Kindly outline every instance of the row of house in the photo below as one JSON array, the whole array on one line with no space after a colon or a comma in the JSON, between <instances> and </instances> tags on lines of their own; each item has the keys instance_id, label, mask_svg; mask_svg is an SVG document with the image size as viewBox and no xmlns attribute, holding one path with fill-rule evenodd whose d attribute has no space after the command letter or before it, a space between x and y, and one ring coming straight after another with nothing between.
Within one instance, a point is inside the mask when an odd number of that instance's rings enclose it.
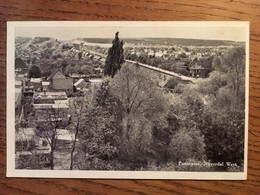
<instances>
[{"instance_id":1,"label":"row of house","mask_svg":"<svg viewBox=\"0 0 260 195\"><path fill-rule=\"evenodd\" d=\"M41 78L33 79L28 79L25 85L27 89L25 93L27 96L31 96L29 113L36 118L34 118L37 127L30 128L24 127L19 129L16 133L16 158L19 159L19 162L23 161L25 163L22 164L23 168L32 168L31 160L32 158L39 159L40 164L38 165L40 169L41 168L49 166L51 149L49 141L47 137L43 137L36 133L38 130L38 128L42 128L42 124L55 124L55 126L49 128L56 128L56 144L57 148L56 151L65 149L70 148L73 140L74 135L69 130L62 128L68 125L70 121L69 108L69 101L67 95L65 91L73 90L73 80L64 76L61 72L55 71L48 79L43 81Z\"/></svg>"},{"instance_id":2,"label":"row of house","mask_svg":"<svg viewBox=\"0 0 260 195\"><path fill-rule=\"evenodd\" d=\"M82 91L95 87L101 83L103 79L99 78L91 78L86 75L77 74L73 74L69 76L65 76L60 70L58 70L54 72L47 78L48 83L49 81L49 85L48 89L56 91L64 91L68 93L74 92L78 90ZM97 67L97 71L101 71L102 73L102 69L98 69Z\"/></svg>"},{"instance_id":3,"label":"row of house","mask_svg":"<svg viewBox=\"0 0 260 195\"><path fill-rule=\"evenodd\" d=\"M101 81L102 83L102 79L98 78L90 78L85 75L77 75L65 76L60 70L56 70L46 79L45 80L41 78L33 78L29 79L25 76L27 75L18 74L15 78L15 103L16 107L20 106L21 104L22 98L26 102L31 103L31 102L34 96L35 97L34 93L38 92L51 93L55 93L61 92L66 94L70 94L77 91L82 91L90 89L97 86Z\"/></svg>"},{"instance_id":4,"label":"row of house","mask_svg":"<svg viewBox=\"0 0 260 195\"><path fill-rule=\"evenodd\" d=\"M137 48L133 48L129 50L126 50L128 54L136 55L139 56L143 54L144 54L151 58L158 58L169 59L171 56L176 58L178 57L185 56L192 60L207 57L219 55L219 54L224 53L229 49L227 48L231 48L234 46L220 46L216 47L210 46L192 46L184 47L176 45L174 47L162 48Z\"/></svg>"},{"instance_id":5,"label":"row of house","mask_svg":"<svg viewBox=\"0 0 260 195\"><path fill-rule=\"evenodd\" d=\"M99 54L93 53L95 52L90 52L85 50L81 50L75 49L74 47L70 49L72 55L75 56L76 59L90 59L96 61L98 61L102 63L105 63L105 57Z\"/></svg>"}]
</instances>

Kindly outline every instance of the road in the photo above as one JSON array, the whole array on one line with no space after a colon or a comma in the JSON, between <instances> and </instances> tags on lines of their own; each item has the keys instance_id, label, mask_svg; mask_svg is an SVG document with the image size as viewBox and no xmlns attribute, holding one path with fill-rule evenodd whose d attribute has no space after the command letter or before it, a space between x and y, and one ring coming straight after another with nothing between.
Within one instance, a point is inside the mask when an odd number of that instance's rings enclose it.
<instances>
[{"instance_id":1,"label":"road","mask_svg":"<svg viewBox=\"0 0 260 195\"><path fill-rule=\"evenodd\" d=\"M125 59L126 62L131 62L129 63L137 64L145 68L159 72L167 75L174 76L181 78L182 80L186 80L190 81L194 83L197 82L197 79L195 78L184 76L171 71L165 70L160 68L145 64L141 63L136 61L128 60Z\"/></svg>"}]
</instances>

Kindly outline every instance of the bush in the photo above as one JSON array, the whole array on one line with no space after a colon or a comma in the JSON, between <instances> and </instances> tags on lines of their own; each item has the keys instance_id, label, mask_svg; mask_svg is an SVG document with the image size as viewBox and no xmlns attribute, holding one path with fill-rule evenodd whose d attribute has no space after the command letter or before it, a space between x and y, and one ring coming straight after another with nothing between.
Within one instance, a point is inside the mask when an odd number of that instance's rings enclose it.
<instances>
[{"instance_id":1,"label":"bush","mask_svg":"<svg viewBox=\"0 0 260 195\"><path fill-rule=\"evenodd\" d=\"M173 137L170 146L170 151L173 162L186 161L187 159L191 159L200 160L204 159L204 147L205 147L203 138L200 132L200 131L193 129L180 129Z\"/></svg>"}]
</instances>

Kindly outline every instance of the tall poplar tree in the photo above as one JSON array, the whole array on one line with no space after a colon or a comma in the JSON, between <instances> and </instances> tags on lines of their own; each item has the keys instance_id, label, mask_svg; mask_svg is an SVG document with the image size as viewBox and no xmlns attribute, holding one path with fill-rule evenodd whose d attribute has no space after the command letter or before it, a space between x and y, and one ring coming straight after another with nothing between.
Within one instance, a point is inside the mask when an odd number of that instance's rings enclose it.
<instances>
[{"instance_id":1,"label":"tall poplar tree","mask_svg":"<svg viewBox=\"0 0 260 195\"><path fill-rule=\"evenodd\" d=\"M109 49L108 54L106 59L105 64L104 74L109 76L113 78L116 73L121 67L121 66L124 62L124 56L123 41L120 41L119 36L118 38L119 32L116 32L115 37L115 38L112 43L112 47L110 48Z\"/></svg>"}]
</instances>

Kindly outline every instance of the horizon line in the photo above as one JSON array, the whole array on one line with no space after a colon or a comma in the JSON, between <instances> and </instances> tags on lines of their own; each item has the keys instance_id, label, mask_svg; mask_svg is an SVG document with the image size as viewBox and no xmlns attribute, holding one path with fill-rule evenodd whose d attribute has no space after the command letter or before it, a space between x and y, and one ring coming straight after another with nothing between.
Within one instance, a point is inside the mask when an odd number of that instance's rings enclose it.
<instances>
[{"instance_id":1,"label":"horizon line","mask_svg":"<svg viewBox=\"0 0 260 195\"><path fill-rule=\"evenodd\" d=\"M124 38L120 37L118 38L122 40L125 39L177 39L192 40L196 40L213 41L222 41L235 42L244 43L247 42L242 40L238 40L222 39L209 39L193 38L189 38L171 37L122 37ZM103 37L105 38L99 37L77 37L70 39L61 39L49 36L32 36L34 37L26 36L17 36L14 38L31 38L31 39L39 37L40 38L49 38L56 39L60 41L69 41L77 39L114 39L114 36L113 38Z\"/></svg>"}]
</instances>

